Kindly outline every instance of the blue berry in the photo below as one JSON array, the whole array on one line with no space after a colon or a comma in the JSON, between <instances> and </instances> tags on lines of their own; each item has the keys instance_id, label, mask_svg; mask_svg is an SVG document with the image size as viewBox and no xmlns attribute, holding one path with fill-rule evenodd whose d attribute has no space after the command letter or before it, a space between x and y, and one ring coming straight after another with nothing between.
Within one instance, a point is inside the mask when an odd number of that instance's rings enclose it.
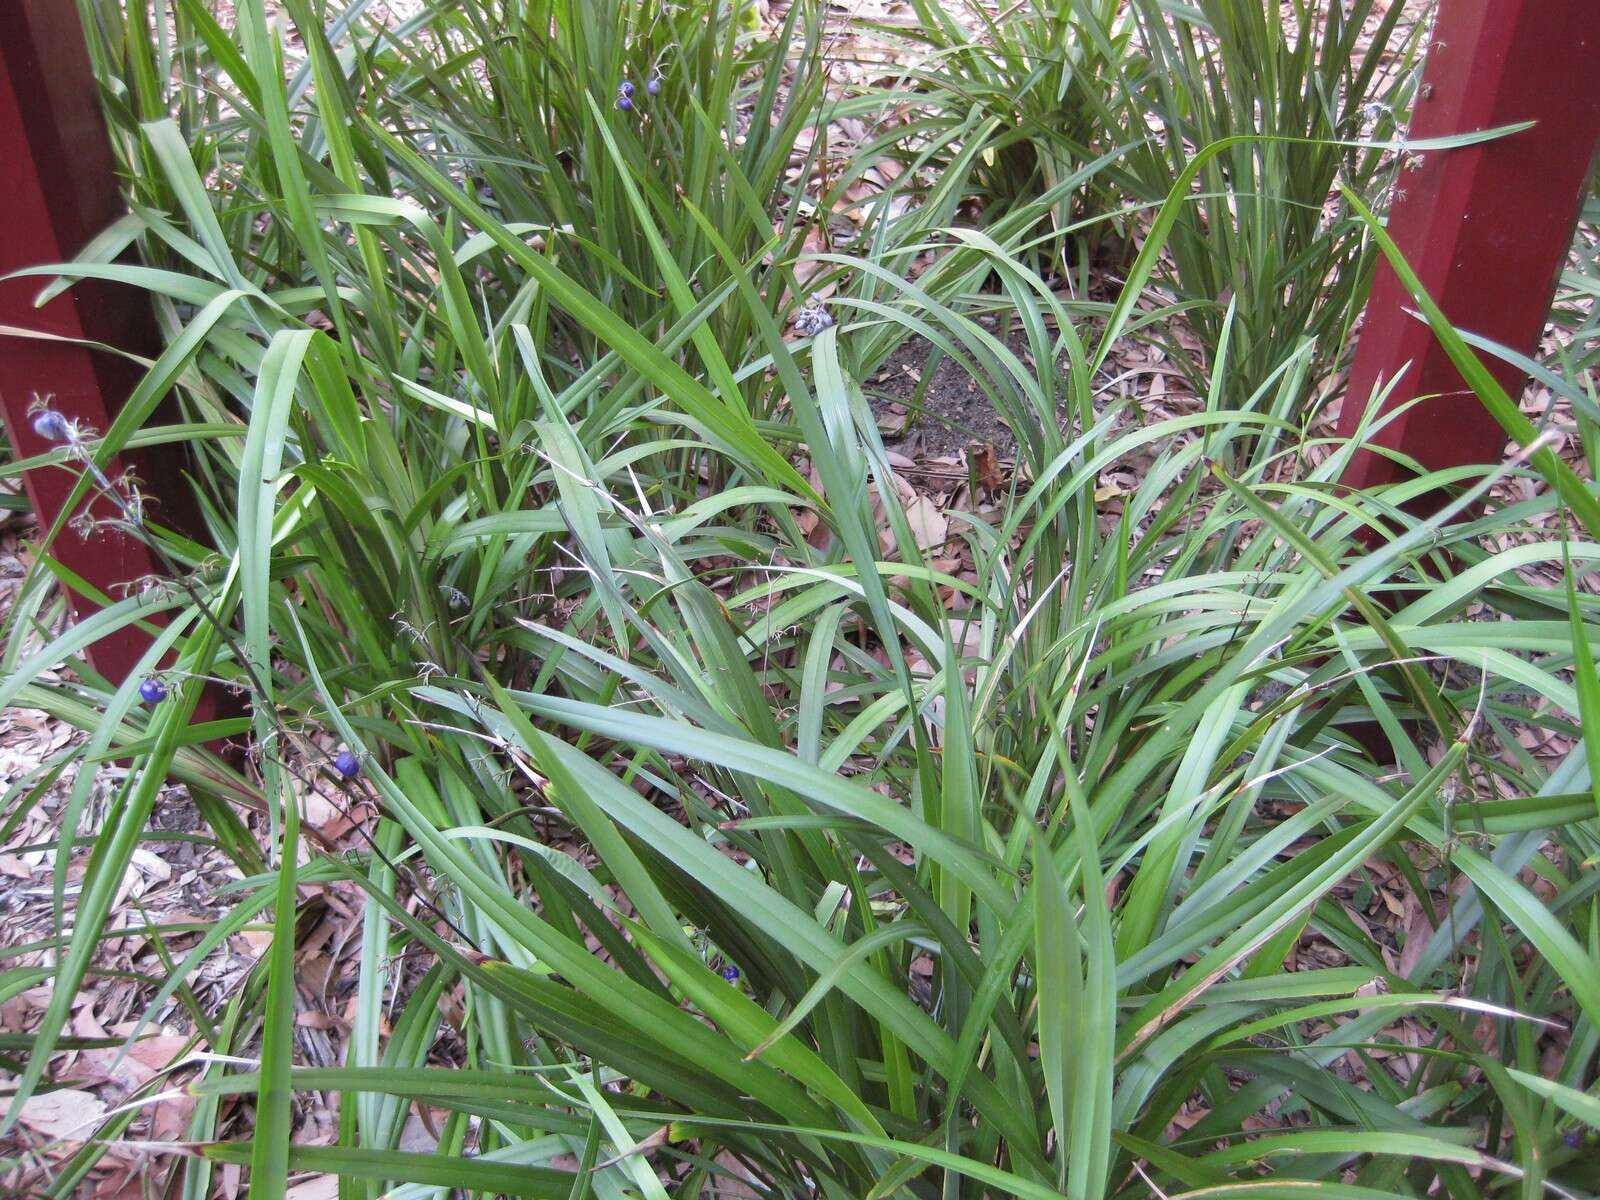
<instances>
[{"instance_id":1,"label":"blue berry","mask_svg":"<svg viewBox=\"0 0 1600 1200\"><path fill-rule=\"evenodd\" d=\"M724 966L721 972L723 978L730 984L738 981L741 973L738 967L731 964Z\"/></svg>"},{"instance_id":2,"label":"blue berry","mask_svg":"<svg viewBox=\"0 0 1600 1200\"><path fill-rule=\"evenodd\" d=\"M167 686L159 680L154 678L147 678L140 683L139 690L141 697L146 703L154 705L164 701L169 694Z\"/></svg>"},{"instance_id":3,"label":"blue berry","mask_svg":"<svg viewBox=\"0 0 1600 1200\"><path fill-rule=\"evenodd\" d=\"M334 757L333 765L340 774L347 778L352 778L358 775L361 769L360 763L355 754L348 750L342 750Z\"/></svg>"},{"instance_id":4,"label":"blue berry","mask_svg":"<svg viewBox=\"0 0 1600 1200\"><path fill-rule=\"evenodd\" d=\"M647 81L646 88L647 93L652 96L659 94L661 87L661 81L659 77L653 77Z\"/></svg>"},{"instance_id":5,"label":"blue berry","mask_svg":"<svg viewBox=\"0 0 1600 1200\"><path fill-rule=\"evenodd\" d=\"M1581 1135L1576 1131L1569 1131L1563 1135L1563 1142L1569 1148L1577 1149L1581 1143Z\"/></svg>"},{"instance_id":6,"label":"blue berry","mask_svg":"<svg viewBox=\"0 0 1600 1200\"><path fill-rule=\"evenodd\" d=\"M624 112L633 110L633 101L626 95L619 95L617 102L617 107Z\"/></svg>"},{"instance_id":7,"label":"blue berry","mask_svg":"<svg viewBox=\"0 0 1600 1200\"><path fill-rule=\"evenodd\" d=\"M63 441L69 437L70 431L66 418L58 412L47 408L36 413L32 419L32 428L36 435L43 439L51 441Z\"/></svg>"},{"instance_id":8,"label":"blue berry","mask_svg":"<svg viewBox=\"0 0 1600 1200\"><path fill-rule=\"evenodd\" d=\"M635 85L630 80L624 79L619 85L618 91L620 96L631 98L635 92Z\"/></svg>"}]
</instances>

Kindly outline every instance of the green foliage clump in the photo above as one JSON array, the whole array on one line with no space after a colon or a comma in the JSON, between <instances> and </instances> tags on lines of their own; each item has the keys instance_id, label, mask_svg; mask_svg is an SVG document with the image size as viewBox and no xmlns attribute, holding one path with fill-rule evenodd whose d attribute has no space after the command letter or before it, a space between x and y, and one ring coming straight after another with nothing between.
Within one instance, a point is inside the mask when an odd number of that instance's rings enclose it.
<instances>
[{"instance_id":1,"label":"green foliage clump","mask_svg":"<svg viewBox=\"0 0 1600 1200\"><path fill-rule=\"evenodd\" d=\"M751 35L735 7L469 0L384 28L350 5L240 0L234 25L192 0L155 19L140 6L83 0L133 206L77 263L41 265L40 279L116 278L151 295L166 344L110 430L50 425L60 463L125 505L118 522L164 556L174 577L59 632L61 576L35 572L8 621L0 702L45 710L87 732L0 799L0 827L14 831L72 768L55 850L55 960L0 970L0 996L55 982L41 1026L7 1044L16 1105L42 1088L103 938L162 787L184 784L240 877L213 927L144 931L167 957L142 1023L179 1008L196 1050L193 1110L168 1193L207 1197L221 1164L248 1165L253 1196L282 1197L296 1171L339 1175L341 1195L710 1196L741 1186L767 1197L1377 1197L1594 1190L1574 1131L1595 1123L1597 805L1595 599L1581 585L1600 556L1600 503L1420 293L1416 302L1522 456L1352 495L1337 482L1355 447L1318 441L1299 402L1343 335L1332 317L1263 359L1249 324L1270 288L1221 309L1203 404L1157 421L1102 385L1117 350L1185 307L1145 307L1150 283L1197 252L1191 189L1322 169L1326 194L1346 157L1215 141L1185 161L1129 157L1160 202L1109 300L1062 299L1033 254L1069 227L1039 217L1083 187L1093 135L962 126L972 145L931 138L917 172L960 150L933 186L885 191L849 252L825 253L836 321L791 328L813 197L790 177L800 130L868 100L825 95L821 25L805 6ZM880 436L860 381L909 335L926 338L998 407L1018 438L1018 470L932 537L897 504L902 472ZM361 903L353 1024L339 1065L306 1066L296 1053L296 916L321 886ZM126 445L183 441L206 528L170 530L100 467ZM1305 225L1306 252L1337 276L1366 269L1346 235L1393 251L1355 190L1349 228ZM301 825L311 786L374 811L361 844L334 854ZM270 918L273 946L226 996L194 986L209 954ZM82 652L108 631L161 619L155 644L128 680L98 678ZM1110 74L1150 86L1118 10L1075 6L1028 19L1104 20ZM983 231L953 224L960 199L1021 153L1009 206ZM69 1193L140 1113L118 1108L54 1180ZM1279 256L1283 199L1237 210L1234 235ZM298 1097L337 1097L336 1144L294 1142ZM249 712L191 724L208 680L246 693ZM399 1148L414 1104L442 1114L435 1154ZM1000 25L949 58L971 74L1007 58ZM1364 916L1378 892L1415 909L1390 945ZM1548 371L1588 446L1597 426L1581 385ZM1210 71L1197 35L1163 26L1174 65ZM1232 136L1221 103L1181 111L1194 137ZM250 738L244 767L209 748L222 736ZM1422 520L1408 502L1444 487L1449 506ZM82 891L68 894L66 866L87 847ZM1530 568L1566 576L1566 590L1530 584ZM91 833L91 790L111 796ZM150 417L171 392L181 419Z\"/></svg>"}]
</instances>

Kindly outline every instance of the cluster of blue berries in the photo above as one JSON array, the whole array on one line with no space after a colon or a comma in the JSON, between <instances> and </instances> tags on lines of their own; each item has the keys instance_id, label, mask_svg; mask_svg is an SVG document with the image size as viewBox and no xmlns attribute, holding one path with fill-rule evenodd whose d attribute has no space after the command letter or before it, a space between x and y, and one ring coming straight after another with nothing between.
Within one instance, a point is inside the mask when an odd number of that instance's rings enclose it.
<instances>
[{"instance_id":1,"label":"cluster of blue berries","mask_svg":"<svg viewBox=\"0 0 1600 1200\"><path fill-rule=\"evenodd\" d=\"M721 971L722 977L730 984L735 983L739 980L741 973L738 967L730 963L724 966Z\"/></svg>"},{"instance_id":2,"label":"cluster of blue berries","mask_svg":"<svg viewBox=\"0 0 1600 1200\"><path fill-rule=\"evenodd\" d=\"M169 697L169 689L163 681L154 677L149 677L140 682L139 693L144 702L151 705L159 704ZM343 749L334 756L332 763L335 770L345 778L353 778L361 773L360 759L348 749Z\"/></svg>"},{"instance_id":3,"label":"cluster of blue berries","mask_svg":"<svg viewBox=\"0 0 1600 1200\"><path fill-rule=\"evenodd\" d=\"M50 441L73 441L79 434L77 427L61 413L49 408L41 408L30 418L33 432L42 439ZM164 702L170 694L169 686L162 680L153 676L141 680L138 690L143 703L154 706ZM336 753L332 765L338 773L346 778L352 778L358 775L361 769L360 761L354 753L346 749Z\"/></svg>"},{"instance_id":4,"label":"cluster of blue berries","mask_svg":"<svg viewBox=\"0 0 1600 1200\"><path fill-rule=\"evenodd\" d=\"M618 85L617 106L622 111L632 111L634 107L634 97L636 93L636 86L631 80L625 79ZM645 85L645 90L648 95L653 96L659 94L661 86L660 76L652 76Z\"/></svg>"}]
</instances>

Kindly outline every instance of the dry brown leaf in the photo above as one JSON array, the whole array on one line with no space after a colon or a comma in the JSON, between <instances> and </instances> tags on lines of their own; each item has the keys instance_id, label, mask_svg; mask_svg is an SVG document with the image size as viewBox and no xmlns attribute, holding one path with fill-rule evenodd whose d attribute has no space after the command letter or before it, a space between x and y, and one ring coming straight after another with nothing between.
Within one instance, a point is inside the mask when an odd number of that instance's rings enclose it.
<instances>
[{"instance_id":1,"label":"dry brown leaf","mask_svg":"<svg viewBox=\"0 0 1600 1200\"><path fill-rule=\"evenodd\" d=\"M48 1093L31 1097L23 1107L19 1118L20 1122L36 1132L51 1139L87 1140L109 1107L91 1092L77 1089L59 1089Z\"/></svg>"},{"instance_id":2,"label":"dry brown leaf","mask_svg":"<svg viewBox=\"0 0 1600 1200\"><path fill-rule=\"evenodd\" d=\"M274 936L270 930L246 930L229 937L229 945L235 952L257 959L270 948Z\"/></svg>"},{"instance_id":3,"label":"dry brown leaf","mask_svg":"<svg viewBox=\"0 0 1600 1200\"><path fill-rule=\"evenodd\" d=\"M85 1051L79 1056L73 1076L82 1082L111 1083L125 1091L131 1091L147 1083L179 1054L187 1043L187 1039L180 1037L148 1039L165 1045L151 1047L142 1042L135 1049L142 1051L138 1056L132 1048L124 1055L117 1046Z\"/></svg>"},{"instance_id":4,"label":"dry brown leaf","mask_svg":"<svg viewBox=\"0 0 1600 1200\"><path fill-rule=\"evenodd\" d=\"M197 1096L178 1095L164 1099L153 1107L151 1113L150 1140L160 1142L170 1142L186 1139L189 1122L197 1102Z\"/></svg>"},{"instance_id":5,"label":"dry brown leaf","mask_svg":"<svg viewBox=\"0 0 1600 1200\"><path fill-rule=\"evenodd\" d=\"M969 461L976 481L980 489L986 494L992 494L1002 489L1005 485L1005 477L1000 465L998 454L993 443L985 442L972 448L969 454Z\"/></svg>"},{"instance_id":6,"label":"dry brown leaf","mask_svg":"<svg viewBox=\"0 0 1600 1200\"><path fill-rule=\"evenodd\" d=\"M296 1184L287 1191L288 1200L337 1200L338 1192L338 1175L318 1175Z\"/></svg>"},{"instance_id":7,"label":"dry brown leaf","mask_svg":"<svg viewBox=\"0 0 1600 1200\"><path fill-rule=\"evenodd\" d=\"M947 540L948 518L932 502L928 497L919 496L906 508L906 517L918 546L925 550L940 546Z\"/></svg>"},{"instance_id":8,"label":"dry brown leaf","mask_svg":"<svg viewBox=\"0 0 1600 1200\"><path fill-rule=\"evenodd\" d=\"M147 1193L146 1183L141 1177L142 1173L136 1165L131 1164L102 1176L95 1185L93 1195L96 1200L145 1200Z\"/></svg>"},{"instance_id":9,"label":"dry brown leaf","mask_svg":"<svg viewBox=\"0 0 1600 1200\"><path fill-rule=\"evenodd\" d=\"M126 1058L138 1062L153 1072L158 1072L172 1065L184 1052L191 1039L175 1034L165 1034L155 1037L142 1038L129 1048Z\"/></svg>"},{"instance_id":10,"label":"dry brown leaf","mask_svg":"<svg viewBox=\"0 0 1600 1200\"><path fill-rule=\"evenodd\" d=\"M887 437L899 437L904 433L908 425L909 417L904 407L900 405L891 405L875 416L875 422L880 433ZM912 460L905 459L909 465L915 465Z\"/></svg>"},{"instance_id":11,"label":"dry brown leaf","mask_svg":"<svg viewBox=\"0 0 1600 1200\"><path fill-rule=\"evenodd\" d=\"M147 849L139 848L134 850L132 858L133 863L146 877L154 882L166 882L172 878L172 868L166 861Z\"/></svg>"},{"instance_id":12,"label":"dry brown leaf","mask_svg":"<svg viewBox=\"0 0 1600 1200\"><path fill-rule=\"evenodd\" d=\"M301 809L303 822L315 828L323 829L335 821L343 819L344 813L343 806L318 791L312 791L302 797Z\"/></svg>"}]
</instances>

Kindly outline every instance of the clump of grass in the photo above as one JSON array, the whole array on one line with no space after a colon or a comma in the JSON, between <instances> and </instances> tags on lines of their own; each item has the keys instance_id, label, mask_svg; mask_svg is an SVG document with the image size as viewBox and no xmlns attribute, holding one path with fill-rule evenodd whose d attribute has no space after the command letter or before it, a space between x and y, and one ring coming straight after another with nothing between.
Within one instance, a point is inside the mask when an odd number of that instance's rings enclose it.
<instances>
[{"instance_id":1,"label":"clump of grass","mask_svg":"<svg viewBox=\"0 0 1600 1200\"><path fill-rule=\"evenodd\" d=\"M1600 720L1592 599L1575 585L1599 555L1600 509L1421 298L1417 301L1526 455L1496 473L1458 472L1349 496L1336 483L1351 448L1311 440L1290 403L1320 349L1300 344L1257 412L1229 406L1231 356L1220 354L1205 408L1161 423L1133 420L1094 390L1188 201L1181 175L1092 341L1022 256L1026 217L996 240L943 234L960 252L915 283L867 252L832 264L873 285L842 292L840 324L791 341L754 255L690 212L708 267L647 221L649 180L598 102L588 111L644 242L631 274L657 273L664 296L619 314L620 254L544 242L502 208L502 188L539 195L538 168L422 139L394 88L383 122L349 106L399 33L330 56L301 11L311 82L281 70L259 0L246 0L231 34L188 3L164 65L129 94L146 119L121 126L127 160L153 164L131 217L60 278L106 274L150 291L170 336L130 407L110 430L73 432L78 462L100 462L134 438L186 440L215 552L131 516L181 578L55 634L42 574L12 615L1 694L93 731L49 770L79 769L56 849L93 839L45 1018L21 1049L15 1101L41 1087L160 787L184 782L243 876L217 926L179 953L144 1018L184 1002L204 1051L177 1189L205 1197L217 1164L248 1164L253 1196L281 1197L293 1171L337 1173L345 1195L707 1195L739 1183L767 1196L1476 1196L1500 1187L1581 1187L1585 1164L1564 1136L1591 1119L1597 989L1590 876L1598 808L1577 717ZM951 572L892 503L894 473L851 366L907 329L938 337L975 380L1006 396L1028 466L992 514L951 513L951 538L972 572ZM295 913L316 883L364 895L354 1023L340 1066L302 1066L295 1057ZM300 829L301 776L314 771L379 812L360 848L326 855ZM186 985L217 944L270 911L277 936L240 989L207 1012ZM168 622L144 665L126 681L96 681L79 656L98 634L161 612ZM1002 280L1035 361L1029 365L955 303L978 276ZM446 86L457 13L405 29L419 97ZM160 83L180 60L233 81L227 107L186 130L186 100ZM1418 906L1401 946L1376 942L1351 898L1373 880ZM336 1145L294 1144L295 1097L311 1090L339 1098ZM250 716L204 730L188 724L207 678L247 690ZM130 762L97 833L77 828L87 790L111 759ZM1583 527L1565 540L1483 548L1561 510ZM398 1148L417 1104L444 1114L434 1155ZM1531 481L1528 498L1455 524L1508 475ZM211 736L250 732L255 759L240 772L204 748ZM1438 485L1458 490L1451 508L1418 521L1404 501ZM1525 584L1518 569L1541 562L1570 571L1566 594ZM1555 762L1521 749L1526 729L1574 739ZM66 1164L58 1186L72 1188L105 1149L99 1140ZM7 825L43 795L45 778L6 794ZM150 405L176 388L184 421L150 428ZM389 973L401 952L428 965L408 992ZM1121 466L1139 483L1107 501L1100 480ZM1375 723L1395 748L1391 764L1366 750ZM133 239L150 265L107 265ZM34 986L33 966L0 976L0 988ZM542 94L510 65L492 78Z\"/></svg>"},{"instance_id":2,"label":"clump of grass","mask_svg":"<svg viewBox=\"0 0 1600 1200\"><path fill-rule=\"evenodd\" d=\"M1203 371L1215 366L1230 308L1229 406L1243 406L1302 343L1313 346L1313 381L1335 367L1369 287L1374 253L1362 223L1335 186L1341 182L1375 205L1402 166L1388 148L1401 130L1418 78L1425 24L1400 5L1334 4L1297 0L1288 11L1209 0L1182 9L1154 0L1131 4L1147 69L1125 72L1121 103L1129 151L1118 163L1117 177L1137 201L1160 203L1197 150L1238 137L1246 138L1210 159L1196 181L1197 193L1167 238L1170 272L1165 277L1179 300L1197 302L1185 315L1204 348ZM1160 125L1155 136L1145 137L1152 114Z\"/></svg>"},{"instance_id":3,"label":"clump of grass","mask_svg":"<svg viewBox=\"0 0 1600 1200\"><path fill-rule=\"evenodd\" d=\"M1134 26L1123 4L1110 0L1060 4L1028 2L1003 7L997 14L979 2L953 5L913 0L916 25L861 23L864 28L915 47L903 81L918 112L895 133L902 143L939 158L942 170L959 177L965 197L975 202L985 225L996 225L1021 212L1040 230L1025 257L1046 276L1064 278L1088 265L1103 225L1083 218L1097 217L1116 200L1091 164L1113 146L1106 139L1118 130L1114 103L1119 79L1130 58Z\"/></svg>"},{"instance_id":4,"label":"clump of grass","mask_svg":"<svg viewBox=\"0 0 1600 1200\"><path fill-rule=\"evenodd\" d=\"M473 190L499 221L534 240L622 318L642 330L659 321L672 284L657 259L656 241L669 247L673 264L698 297L714 295L728 283L730 269L711 239L716 235L753 270L767 311L778 313L794 280L788 269L812 222L812 210L789 196L787 178L798 137L823 101L822 29L814 4L792 4L782 26L752 34L733 3L698 5L612 0L597 4L552 0L503 4L476 0L428 14L419 29L400 29L386 38L360 88L372 98L370 113L419 154ZM742 304L718 308L707 326L725 346L754 336Z\"/></svg>"},{"instance_id":5,"label":"clump of grass","mask_svg":"<svg viewBox=\"0 0 1600 1200\"><path fill-rule=\"evenodd\" d=\"M922 49L904 78L920 108L893 131L901 146L941 163L942 183L970 207L941 211L946 220L978 212L985 227L1017 230L1025 261L1083 302L1091 290L1090 266L1114 234L1131 246L1144 219L1183 178L1191 198L1162 239L1167 252L1156 275L1199 345L1168 335L1162 339L1199 393L1224 379L1229 408L1257 403L1305 344L1314 348L1308 381L1323 381L1338 365L1370 282L1373 252L1362 223L1337 188L1342 183L1378 205L1408 157L1395 152L1419 72L1424 22L1401 5L1296 3L1285 13L1218 0L1187 7L1140 0L1131 4L1012 5L993 17L978 5L954 13L937 4L920 6L921 29L881 28ZM1321 402L1308 383L1295 408ZM1209 148L1198 176L1187 170Z\"/></svg>"}]
</instances>

